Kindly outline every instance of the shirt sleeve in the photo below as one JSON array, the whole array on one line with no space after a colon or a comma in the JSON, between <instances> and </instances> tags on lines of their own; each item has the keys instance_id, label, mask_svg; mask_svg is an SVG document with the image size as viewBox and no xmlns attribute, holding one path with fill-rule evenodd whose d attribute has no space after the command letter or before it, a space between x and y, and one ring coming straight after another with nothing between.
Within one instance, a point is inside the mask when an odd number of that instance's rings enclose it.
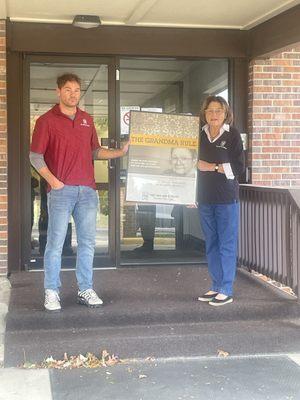
<instances>
[{"instance_id":1,"label":"shirt sleeve","mask_svg":"<svg viewBox=\"0 0 300 400\"><path fill-rule=\"evenodd\" d=\"M224 171L225 175L227 179L234 179L234 176L230 163L224 163L222 164Z\"/></svg>"},{"instance_id":2,"label":"shirt sleeve","mask_svg":"<svg viewBox=\"0 0 300 400\"><path fill-rule=\"evenodd\" d=\"M50 136L49 127L47 122L44 118L40 118L36 121L34 129L30 149L31 152L42 154L45 154L49 141L49 134Z\"/></svg>"},{"instance_id":3,"label":"shirt sleeve","mask_svg":"<svg viewBox=\"0 0 300 400\"><path fill-rule=\"evenodd\" d=\"M36 153L34 152L30 152L29 158L30 158L31 165L38 171L42 168L47 166L45 162L43 154Z\"/></svg>"},{"instance_id":4,"label":"shirt sleeve","mask_svg":"<svg viewBox=\"0 0 300 400\"><path fill-rule=\"evenodd\" d=\"M245 170L245 158L242 141L241 137L238 131L234 130L233 132L232 130L233 136L229 154L230 164L231 169L234 176L237 177L241 175Z\"/></svg>"}]
</instances>

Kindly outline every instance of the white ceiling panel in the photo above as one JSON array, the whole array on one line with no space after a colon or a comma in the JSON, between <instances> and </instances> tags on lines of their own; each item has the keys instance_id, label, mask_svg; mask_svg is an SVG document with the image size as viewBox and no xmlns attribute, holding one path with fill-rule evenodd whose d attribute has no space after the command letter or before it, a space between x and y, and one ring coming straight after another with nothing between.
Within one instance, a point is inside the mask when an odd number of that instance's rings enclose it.
<instances>
[{"instance_id":1,"label":"white ceiling panel","mask_svg":"<svg viewBox=\"0 0 300 400\"><path fill-rule=\"evenodd\" d=\"M300 2L294 1L270 0L256 1L238 0L200 0L196 1L192 0L187 0L180 6L176 7L173 0L162 0L149 10L139 22L140 25L180 25L184 26L189 25L206 27L210 28L213 27L244 28L256 22L260 22L281 12L292 5Z\"/></svg>"},{"instance_id":2,"label":"white ceiling panel","mask_svg":"<svg viewBox=\"0 0 300 400\"><path fill-rule=\"evenodd\" d=\"M300 4L300 0L187 0L183 1L175 0L69 0L61 0L57 3L50 0L0 0L0 18L8 17L14 21L61 23L71 23L75 15L95 15L99 16L103 24L110 25L114 24L134 26L150 26L216 28L248 29L296 5Z\"/></svg>"}]
</instances>

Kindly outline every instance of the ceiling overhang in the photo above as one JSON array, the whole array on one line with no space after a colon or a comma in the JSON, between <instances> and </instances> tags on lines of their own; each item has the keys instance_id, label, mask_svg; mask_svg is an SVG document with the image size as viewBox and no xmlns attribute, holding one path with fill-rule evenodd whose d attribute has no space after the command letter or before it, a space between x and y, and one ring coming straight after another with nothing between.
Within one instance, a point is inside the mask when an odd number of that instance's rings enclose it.
<instances>
[{"instance_id":1,"label":"ceiling overhang","mask_svg":"<svg viewBox=\"0 0 300 400\"><path fill-rule=\"evenodd\" d=\"M97 28L83 30L72 26L69 22L56 24L51 23L19 22L11 20L8 23L8 48L12 51L87 54L160 56L169 57L246 57L251 58L268 55L268 54L291 46L300 42L300 8L299 4L250 29L207 28L149 27L141 26L137 23L145 12L161 2L153 0L146 0L142 1L130 0L129 3L138 3L131 14L128 14L122 25L107 25L103 24ZM296 2L290 1L285 3L285 8ZM14 0L8 0L7 5ZM4 3L0 1L2 8ZM46 0L38 0L42 3Z\"/></svg>"},{"instance_id":2,"label":"ceiling overhang","mask_svg":"<svg viewBox=\"0 0 300 400\"><path fill-rule=\"evenodd\" d=\"M236 0L187 0L183 3L172 0L113 0L115 1L81 0L61 0L53 6L53 2L46 0L0 0L0 18L8 18L14 22L25 22L55 24L71 24L75 15L95 15L101 18L102 25L136 26L143 27L201 28L208 29L231 29L248 30L300 4L300 0L244 0L240 1Z\"/></svg>"}]
</instances>

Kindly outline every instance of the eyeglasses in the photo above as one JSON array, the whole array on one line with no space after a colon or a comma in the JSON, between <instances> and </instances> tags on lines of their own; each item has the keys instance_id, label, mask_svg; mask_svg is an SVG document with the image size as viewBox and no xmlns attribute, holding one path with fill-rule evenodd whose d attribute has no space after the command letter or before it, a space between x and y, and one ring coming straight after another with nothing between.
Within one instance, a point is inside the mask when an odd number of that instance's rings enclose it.
<instances>
[{"instance_id":1,"label":"eyeglasses","mask_svg":"<svg viewBox=\"0 0 300 400\"><path fill-rule=\"evenodd\" d=\"M219 115L225 112L223 109L206 109L205 112L206 113L210 115L214 114Z\"/></svg>"}]
</instances>

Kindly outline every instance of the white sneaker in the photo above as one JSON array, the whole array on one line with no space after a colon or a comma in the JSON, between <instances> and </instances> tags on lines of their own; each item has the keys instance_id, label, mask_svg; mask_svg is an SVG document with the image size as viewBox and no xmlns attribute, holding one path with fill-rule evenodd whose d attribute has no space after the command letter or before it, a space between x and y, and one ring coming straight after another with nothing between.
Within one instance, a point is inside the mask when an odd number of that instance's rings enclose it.
<instances>
[{"instance_id":1,"label":"white sneaker","mask_svg":"<svg viewBox=\"0 0 300 400\"><path fill-rule=\"evenodd\" d=\"M86 307L95 308L101 306L103 303L103 301L101 300L93 289L87 289L83 291L78 291L77 303L80 304L88 306Z\"/></svg>"},{"instance_id":2,"label":"white sneaker","mask_svg":"<svg viewBox=\"0 0 300 400\"><path fill-rule=\"evenodd\" d=\"M45 299L44 306L47 312L48 311L59 311L61 310L60 299L58 293L54 290L50 289L46 289L45 292Z\"/></svg>"}]
</instances>

